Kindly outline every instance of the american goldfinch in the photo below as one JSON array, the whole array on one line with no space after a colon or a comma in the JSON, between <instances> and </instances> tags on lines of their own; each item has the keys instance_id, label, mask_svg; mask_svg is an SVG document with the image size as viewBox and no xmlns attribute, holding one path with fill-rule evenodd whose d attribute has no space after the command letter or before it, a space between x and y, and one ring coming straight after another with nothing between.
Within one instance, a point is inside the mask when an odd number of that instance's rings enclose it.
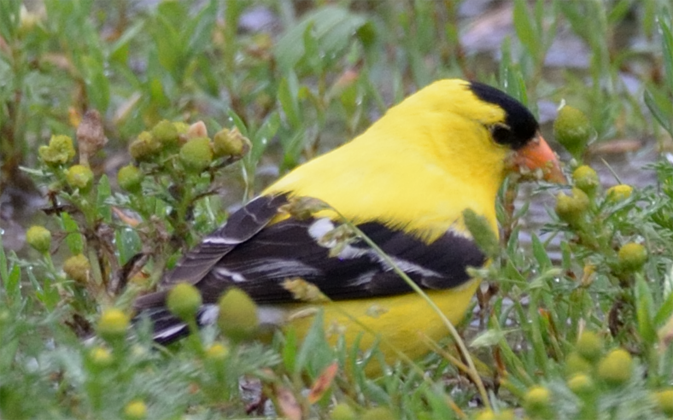
<instances>
[{"instance_id":1,"label":"american goldfinch","mask_svg":"<svg viewBox=\"0 0 673 420\"><path fill-rule=\"evenodd\" d=\"M341 147L301 165L267 188L261 195L230 216L227 223L203 239L162 279L162 290L136 299L135 308L154 321L156 342L167 343L187 333L187 325L164 308L168 290L180 282L192 283L202 295L203 304L196 317L200 326L217 320L217 300L232 285L245 291L257 305L259 323L274 326L294 325L301 335L315 319L306 308L322 308L325 325L343 333L348 346L359 340L360 349L366 349L381 339L381 349L391 361L399 350L412 359L429 351L421 336L436 341L449 334L435 311L392 269L391 261L428 294L453 324L461 320L480 281L469 277L466 267L481 267L487 260L463 223L463 210L470 209L485 218L497 235L495 203L498 190L508 173L535 174L549 181L565 182L556 156L541 136L536 119L524 106L501 91L484 84L453 79L437 81L412 95L391 109L361 135ZM317 287L331 302L306 302L296 298L286 281L298 278ZM341 216L353 223L391 258L386 260L360 237L346 242L337 240ZM288 202L305 197L317 199L329 206L302 218L286 210Z\"/></svg>"}]
</instances>

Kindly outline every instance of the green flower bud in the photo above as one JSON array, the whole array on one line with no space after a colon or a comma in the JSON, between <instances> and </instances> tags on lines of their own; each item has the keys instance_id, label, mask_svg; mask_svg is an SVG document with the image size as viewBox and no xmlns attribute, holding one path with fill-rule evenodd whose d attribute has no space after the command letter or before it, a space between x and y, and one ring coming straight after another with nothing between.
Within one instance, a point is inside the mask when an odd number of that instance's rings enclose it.
<instances>
[{"instance_id":1,"label":"green flower bud","mask_svg":"<svg viewBox=\"0 0 673 420\"><path fill-rule=\"evenodd\" d=\"M39 252L44 253L49 252L51 243L51 235L50 231L43 227L38 225L35 225L30 227L26 233L26 240L29 245L33 248Z\"/></svg>"},{"instance_id":2,"label":"green flower bud","mask_svg":"<svg viewBox=\"0 0 673 420\"><path fill-rule=\"evenodd\" d=\"M44 163L50 165L60 165L68 163L75 157L76 154L71 137L63 135L55 135L50 138L49 146L40 146L37 152Z\"/></svg>"},{"instance_id":3,"label":"green flower bud","mask_svg":"<svg viewBox=\"0 0 673 420\"><path fill-rule=\"evenodd\" d=\"M581 190L577 188L572 188L572 196L567 196L562 192L557 195L557 200L555 210L560 219L571 225L577 225L583 220L583 216L590 204L589 197Z\"/></svg>"},{"instance_id":4,"label":"green flower bud","mask_svg":"<svg viewBox=\"0 0 673 420\"><path fill-rule=\"evenodd\" d=\"M87 191L91 188L93 181L94 175L90 168L86 166L77 164L79 165L74 165L69 168L66 173L66 181L71 187L79 189L83 191Z\"/></svg>"},{"instance_id":5,"label":"green flower bud","mask_svg":"<svg viewBox=\"0 0 673 420\"><path fill-rule=\"evenodd\" d=\"M257 312L257 308L253 300L243 291L234 287L230 287L220 299L218 304L219 308L218 321L218 325L223 334L235 341L240 341L250 337L256 330L259 324Z\"/></svg>"},{"instance_id":6,"label":"green flower bud","mask_svg":"<svg viewBox=\"0 0 673 420\"><path fill-rule=\"evenodd\" d=\"M107 367L111 365L113 361L113 357L110 351L104 347L96 346L90 350L89 354L89 358L94 365L98 367Z\"/></svg>"},{"instance_id":7,"label":"green flower bud","mask_svg":"<svg viewBox=\"0 0 673 420\"><path fill-rule=\"evenodd\" d=\"M594 196L600 185L599 177L596 172L590 166L586 165L582 165L573 171L572 177L574 181L575 186L586 193L589 196Z\"/></svg>"},{"instance_id":8,"label":"green flower bud","mask_svg":"<svg viewBox=\"0 0 673 420\"><path fill-rule=\"evenodd\" d=\"M97 331L100 336L107 340L114 340L119 338L123 338L126 334L127 329L129 325L129 318L125 313L118 309L114 308L104 310L97 324Z\"/></svg>"},{"instance_id":9,"label":"green flower bud","mask_svg":"<svg viewBox=\"0 0 673 420\"><path fill-rule=\"evenodd\" d=\"M198 137L190 140L181 147L179 155L185 169L191 172L199 173L205 170L211 163L213 159L213 153L210 141L207 137Z\"/></svg>"},{"instance_id":10,"label":"green flower bud","mask_svg":"<svg viewBox=\"0 0 673 420\"><path fill-rule=\"evenodd\" d=\"M330 414L330 420L355 420L358 418L355 412L348 404L344 403L337 403L333 408Z\"/></svg>"},{"instance_id":11,"label":"green flower bud","mask_svg":"<svg viewBox=\"0 0 673 420\"><path fill-rule=\"evenodd\" d=\"M88 281L91 267L88 259L82 254L78 254L69 258L65 261L63 265L63 269L67 276L71 278L77 282L85 285Z\"/></svg>"},{"instance_id":12,"label":"green flower bud","mask_svg":"<svg viewBox=\"0 0 673 420\"><path fill-rule=\"evenodd\" d=\"M132 420L138 420L145 419L147 415L147 407L145 403L140 399L136 399L128 403L124 408L124 415L125 419Z\"/></svg>"},{"instance_id":13,"label":"green flower bud","mask_svg":"<svg viewBox=\"0 0 673 420\"><path fill-rule=\"evenodd\" d=\"M117 178L120 188L131 193L136 193L140 192L142 183L144 176L143 172L137 167L131 164L121 167L118 173Z\"/></svg>"},{"instance_id":14,"label":"green flower bud","mask_svg":"<svg viewBox=\"0 0 673 420\"><path fill-rule=\"evenodd\" d=\"M144 131L138 136L136 140L131 143L129 147L129 152L133 159L139 162L148 162L154 159L158 154L161 149L161 145L159 142L155 141L151 133Z\"/></svg>"},{"instance_id":15,"label":"green flower bud","mask_svg":"<svg viewBox=\"0 0 673 420\"><path fill-rule=\"evenodd\" d=\"M224 345L225 344L219 343L215 343L206 349L205 356L207 360L211 361L220 362L224 360L229 354L229 348Z\"/></svg>"},{"instance_id":16,"label":"green flower bud","mask_svg":"<svg viewBox=\"0 0 673 420\"><path fill-rule=\"evenodd\" d=\"M157 142L161 144L163 150L169 150L177 148L179 141L179 134L178 130L174 124L167 120L162 120L152 128L151 133L153 137Z\"/></svg>"},{"instance_id":17,"label":"green flower bud","mask_svg":"<svg viewBox=\"0 0 673 420\"><path fill-rule=\"evenodd\" d=\"M366 420L393 420L397 418L389 408L385 407L377 407L366 410L359 419Z\"/></svg>"},{"instance_id":18,"label":"green flower bud","mask_svg":"<svg viewBox=\"0 0 673 420\"><path fill-rule=\"evenodd\" d=\"M566 357L565 364L565 370L566 376L570 377L576 374L584 373L588 373L592 371L592 365L585 359L576 352L572 352Z\"/></svg>"},{"instance_id":19,"label":"green flower bud","mask_svg":"<svg viewBox=\"0 0 673 420\"><path fill-rule=\"evenodd\" d=\"M214 135L213 142L214 143L213 150L216 158L230 156L239 158L246 154L250 150L251 144L249 140L245 137L235 128L231 131L225 128Z\"/></svg>"},{"instance_id":20,"label":"green flower bud","mask_svg":"<svg viewBox=\"0 0 673 420\"><path fill-rule=\"evenodd\" d=\"M580 373L581 374L576 374L570 377L567 382L567 385L570 390L577 395L586 395L590 393L594 390L594 384L592 379L588 375Z\"/></svg>"},{"instance_id":21,"label":"green flower bud","mask_svg":"<svg viewBox=\"0 0 673 420\"><path fill-rule=\"evenodd\" d=\"M529 389L524 398L524 405L528 413L544 417L548 411L550 406L551 395L548 388L541 386L534 386Z\"/></svg>"},{"instance_id":22,"label":"green flower bud","mask_svg":"<svg viewBox=\"0 0 673 420\"><path fill-rule=\"evenodd\" d=\"M595 132L589 120L583 112L573 107L567 105L560 109L556 120L553 125L554 135L557 141L563 145L575 158L579 159L582 155L588 143Z\"/></svg>"},{"instance_id":23,"label":"green flower bud","mask_svg":"<svg viewBox=\"0 0 673 420\"><path fill-rule=\"evenodd\" d=\"M626 351L622 349L615 349L609 353L599 362L598 369L598 376L611 386L618 386L623 384L631 378L633 370L633 361L631 355Z\"/></svg>"},{"instance_id":24,"label":"green flower bud","mask_svg":"<svg viewBox=\"0 0 673 420\"><path fill-rule=\"evenodd\" d=\"M654 398L658 406L662 413L669 417L673 417L673 388L668 388L666 389L660 390L654 393Z\"/></svg>"},{"instance_id":25,"label":"green flower bud","mask_svg":"<svg viewBox=\"0 0 673 420\"><path fill-rule=\"evenodd\" d=\"M648 259L647 251L643 245L633 242L625 244L619 249L618 256L620 266L623 270L631 272L640 270Z\"/></svg>"},{"instance_id":26,"label":"green flower bud","mask_svg":"<svg viewBox=\"0 0 673 420\"><path fill-rule=\"evenodd\" d=\"M187 322L188 321L193 320L202 304L202 297L199 291L191 283L179 283L169 291L166 301L167 308L175 315L182 320Z\"/></svg>"},{"instance_id":27,"label":"green flower bud","mask_svg":"<svg viewBox=\"0 0 673 420\"><path fill-rule=\"evenodd\" d=\"M597 361L600 357L602 353L603 345L602 340L593 332L589 331L585 331L578 339L576 346L576 349L579 355L586 360L593 363Z\"/></svg>"}]
</instances>

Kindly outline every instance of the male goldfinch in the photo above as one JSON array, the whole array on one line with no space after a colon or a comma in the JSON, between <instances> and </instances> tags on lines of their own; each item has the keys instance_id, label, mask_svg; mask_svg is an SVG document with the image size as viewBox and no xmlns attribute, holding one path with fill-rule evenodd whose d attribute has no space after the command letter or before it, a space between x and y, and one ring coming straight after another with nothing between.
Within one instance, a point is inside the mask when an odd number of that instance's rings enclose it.
<instances>
[{"instance_id":1,"label":"male goldfinch","mask_svg":"<svg viewBox=\"0 0 673 420\"><path fill-rule=\"evenodd\" d=\"M216 320L217 300L231 285L242 289L257 303L260 322L275 325L293 324L301 334L312 323L312 316L292 316L298 309L321 305L326 326L339 326L349 346L357 340L364 350L383 337L381 351L392 360L399 350L412 359L429 351L420 336L436 341L448 334L437 314L393 269L390 263L360 238L334 249L338 241L324 240L339 224L341 215L353 223L391 258L393 262L430 296L453 324L461 320L479 283L465 272L468 266L481 267L487 259L473 241L461 218L466 208L484 216L497 234L495 204L497 192L508 173L537 174L548 181L565 181L556 156L540 135L537 121L523 105L497 89L483 84L458 80L439 80L403 100L355 140L298 167L265 190L261 195L230 216L226 224L208 236L164 277L161 291L140 297L134 307L154 320L156 342L167 343L187 333L188 326L165 310L166 291L179 282L190 282L201 292L204 304L196 319L199 326ZM296 301L284 280L300 278L317 286L332 302L325 304ZM331 206L307 217L296 217L280 209L296 197L313 197Z\"/></svg>"}]
</instances>

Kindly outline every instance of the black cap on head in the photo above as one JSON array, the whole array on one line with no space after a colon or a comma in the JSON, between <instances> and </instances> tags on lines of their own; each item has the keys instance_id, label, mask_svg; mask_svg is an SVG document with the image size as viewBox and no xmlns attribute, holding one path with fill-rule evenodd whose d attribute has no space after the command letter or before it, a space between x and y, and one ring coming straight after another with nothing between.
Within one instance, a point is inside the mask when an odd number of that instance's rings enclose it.
<instances>
[{"instance_id":1,"label":"black cap on head","mask_svg":"<svg viewBox=\"0 0 673 420\"><path fill-rule=\"evenodd\" d=\"M506 117L503 125L498 125L491 127L492 134L495 141L500 144L506 145L515 150L520 149L533 139L539 128L539 125L532 113L522 104L502 91L488 85L472 81L469 86L470 90L480 99L486 102L497 105L505 111Z\"/></svg>"}]
</instances>

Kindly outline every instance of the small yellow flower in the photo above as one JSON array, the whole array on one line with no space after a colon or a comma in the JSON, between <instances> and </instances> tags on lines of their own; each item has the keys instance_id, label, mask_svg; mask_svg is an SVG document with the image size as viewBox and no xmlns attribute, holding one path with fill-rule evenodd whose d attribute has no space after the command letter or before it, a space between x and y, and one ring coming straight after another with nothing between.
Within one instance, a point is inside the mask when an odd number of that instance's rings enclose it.
<instances>
[{"instance_id":1,"label":"small yellow flower","mask_svg":"<svg viewBox=\"0 0 673 420\"><path fill-rule=\"evenodd\" d=\"M90 266L89 260L82 254L78 254L69 258L64 262L63 269L66 274L71 278L77 282L81 284L86 284L89 278Z\"/></svg>"},{"instance_id":2,"label":"small yellow flower","mask_svg":"<svg viewBox=\"0 0 673 420\"><path fill-rule=\"evenodd\" d=\"M616 203L628 199L632 195L633 189L630 185L624 184L619 184L608 189L606 195L608 201L612 203Z\"/></svg>"},{"instance_id":3,"label":"small yellow flower","mask_svg":"<svg viewBox=\"0 0 673 420\"><path fill-rule=\"evenodd\" d=\"M115 308L110 308L103 311L97 325L97 330L100 336L106 339L116 339L125 336L130 321L128 316L120 310Z\"/></svg>"},{"instance_id":4,"label":"small yellow flower","mask_svg":"<svg viewBox=\"0 0 673 420\"><path fill-rule=\"evenodd\" d=\"M26 233L26 242L33 248L41 253L45 253L49 252L50 247L51 243L51 232L42 226L35 225L30 227Z\"/></svg>"},{"instance_id":5,"label":"small yellow flower","mask_svg":"<svg viewBox=\"0 0 673 420\"><path fill-rule=\"evenodd\" d=\"M213 152L210 141L207 137L199 137L191 139L180 148L179 156L182 163L186 170L195 173L199 173L205 170L211 163L213 159Z\"/></svg>"},{"instance_id":6,"label":"small yellow flower","mask_svg":"<svg viewBox=\"0 0 673 420\"><path fill-rule=\"evenodd\" d=\"M631 378L633 370L633 361L631 355L626 351L622 349L616 349L612 351L601 360L598 366L598 376L610 385L617 386L621 385L626 382Z\"/></svg>"},{"instance_id":7,"label":"small yellow flower","mask_svg":"<svg viewBox=\"0 0 673 420\"><path fill-rule=\"evenodd\" d=\"M91 349L89 353L89 358L96 366L103 367L109 366L113 362L113 357L110 351L103 347L98 346Z\"/></svg>"},{"instance_id":8,"label":"small yellow flower","mask_svg":"<svg viewBox=\"0 0 673 420\"><path fill-rule=\"evenodd\" d=\"M593 391L594 387L593 381L588 375L580 373L572 376L568 379L567 384L569 389L574 393L578 395L585 395Z\"/></svg>"},{"instance_id":9,"label":"small yellow flower","mask_svg":"<svg viewBox=\"0 0 673 420\"><path fill-rule=\"evenodd\" d=\"M125 406L124 411L124 415L126 419L133 420L140 420L146 418L147 414L147 406L141 399L137 399L130 402Z\"/></svg>"},{"instance_id":10,"label":"small yellow flower","mask_svg":"<svg viewBox=\"0 0 673 420\"><path fill-rule=\"evenodd\" d=\"M220 299L218 304L219 308L218 321L218 325L221 331L229 338L235 341L239 341L250 337L258 327L258 322L257 308L253 300L243 291L237 288L233 287L228 289Z\"/></svg>"},{"instance_id":11,"label":"small yellow flower","mask_svg":"<svg viewBox=\"0 0 673 420\"><path fill-rule=\"evenodd\" d=\"M625 244L619 249L618 256L621 267L625 270L630 272L639 270L644 265L648 258L647 251L643 245L634 242L630 242Z\"/></svg>"},{"instance_id":12,"label":"small yellow flower","mask_svg":"<svg viewBox=\"0 0 673 420\"><path fill-rule=\"evenodd\" d=\"M590 331L586 331L578 338L576 346L577 352L585 359L590 362L596 362L600 358L603 348L603 344L601 339L594 332Z\"/></svg>"},{"instance_id":13,"label":"small yellow flower","mask_svg":"<svg viewBox=\"0 0 673 420\"><path fill-rule=\"evenodd\" d=\"M195 286L189 283L182 282L176 285L168 294L166 301L167 308L175 315L183 321L190 321L195 317L202 303L202 296Z\"/></svg>"}]
</instances>

